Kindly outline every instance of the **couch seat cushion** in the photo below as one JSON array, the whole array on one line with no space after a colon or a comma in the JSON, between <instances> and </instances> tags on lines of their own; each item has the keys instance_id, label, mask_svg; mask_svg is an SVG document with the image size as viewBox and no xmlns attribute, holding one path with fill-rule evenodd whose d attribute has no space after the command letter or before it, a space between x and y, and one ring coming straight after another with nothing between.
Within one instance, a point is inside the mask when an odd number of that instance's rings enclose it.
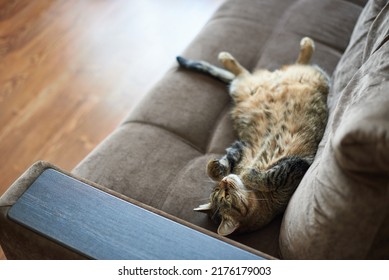
<instances>
[{"instance_id":1,"label":"couch seat cushion","mask_svg":"<svg viewBox=\"0 0 389 280\"><path fill-rule=\"evenodd\" d=\"M215 225L211 224L206 215L191 210L207 200L214 184L206 175L205 169L207 161L224 153L224 150L236 140L229 117L230 99L225 85L209 77L174 67L156 84L144 99L129 115L123 124L73 170L75 174L102 185L190 222L215 231ZM278 67L295 59L301 37L311 35L317 42L317 53L316 62L323 65L331 73L344 50L361 7L353 3L336 0L277 0L269 1L245 0L243 1L228 1L222 6L185 51L183 55L189 58L206 60L216 64L217 54L221 51L229 51L244 65L251 70L258 67ZM248 245L278 257L278 235L282 216L258 232L232 237ZM332 34L319 32L325 17L335 26L342 26L341 30ZM337 7L341 7L341 14ZM312 26L307 29L307 24Z\"/></svg>"}]
</instances>

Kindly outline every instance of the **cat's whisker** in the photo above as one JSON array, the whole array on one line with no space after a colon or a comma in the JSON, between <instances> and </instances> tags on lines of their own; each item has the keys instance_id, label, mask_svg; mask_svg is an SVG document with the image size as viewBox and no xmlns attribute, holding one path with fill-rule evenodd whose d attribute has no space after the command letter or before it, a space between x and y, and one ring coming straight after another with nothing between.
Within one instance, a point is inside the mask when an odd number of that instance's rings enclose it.
<instances>
[{"instance_id":1,"label":"cat's whisker","mask_svg":"<svg viewBox=\"0 0 389 280\"><path fill-rule=\"evenodd\" d=\"M203 202L209 201L209 197L205 198L198 198L194 200L200 202L205 201Z\"/></svg>"},{"instance_id":2,"label":"cat's whisker","mask_svg":"<svg viewBox=\"0 0 389 280\"><path fill-rule=\"evenodd\" d=\"M215 183L218 183L210 178L206 178L208 179L203 179L203 182L208 183L217 184Z\"/></svg>"},{"instance_id":3,"label":"cat's whisker","mask_svg":"<svg viewBox=\"0 0 389 280\"><path fill-rule=\"evenodd\" d=\"M215 212L213 213L212 218L213 220L218 212L219 214L220 206L219 204Z\"/></svg>"},{"instance_id":4,"label":"cat's whisker","mask_svg":"<svg viewBox=\"0 0 389 280\"><path fill-rule=\"evenodd\" d=\"M256 201L268 201L268 199L262 198L264 199L258 198L259 199L255 198L247 198L245 199Z\"/></svg>"},{"instance_id":5,"label":"cat's whisker","mask_svg":"<svg viewBox=\"0 0 389 280\"><path fill-rule=\"evenodd\" d=\"M247 193L257 192L254 190L246 189L242 189L241 191Z\"/></svg>"},{"instance_id":6,"label":"cat's whisker","mask_svg":"<svg viewBox=\"0 0 389 280\"><path fill-rule=\"evenodd\" d=\"M237 194L236 195L237 199L238 199L242 201L248 200L257 201L268 201L268 199L264 198L253 198L242 196L244 195L239 193Z\"/></svg>"}]
</instances>

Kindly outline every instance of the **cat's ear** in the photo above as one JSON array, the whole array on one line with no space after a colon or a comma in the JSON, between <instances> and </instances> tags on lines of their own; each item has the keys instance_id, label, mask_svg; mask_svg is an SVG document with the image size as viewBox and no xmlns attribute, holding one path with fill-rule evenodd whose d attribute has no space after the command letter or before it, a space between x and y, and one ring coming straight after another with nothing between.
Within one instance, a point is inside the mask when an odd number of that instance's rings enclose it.
<instances>
[{"instance_id":1,"label":"cat's ear","mask_svg":"<svg viewBox=\"0 0 389 280\"><path fill-rule=\"evenodd\" d=\"M211 209L211 203L206 203L208 204L203 204L198 206L198 207L193 209L193 210L198 212L209 213L207 212L211 211L212 207Z\"/></svg>"},{"instance_id":2,"label":"cat's ear","mask_svg":"<svg viewBox=\"0 0 389 280\"><path fill-rule=\"evenodd\" d=\"M224 218L223 216L221 224L219 226L218 231L217 231L219 235L226 236L231 234L236 230L237 230L239 226L239 222L232 218Z\"/></svg>"}]
</instances>

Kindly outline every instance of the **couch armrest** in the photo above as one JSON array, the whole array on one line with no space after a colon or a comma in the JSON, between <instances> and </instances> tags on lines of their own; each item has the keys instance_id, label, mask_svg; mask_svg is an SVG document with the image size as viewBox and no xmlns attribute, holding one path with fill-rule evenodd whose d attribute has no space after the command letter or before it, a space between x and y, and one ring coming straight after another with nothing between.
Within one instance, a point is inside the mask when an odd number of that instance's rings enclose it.
<instances>
[{"instance_id":1,"label":"couch armrest","mask_svg":"<svg viewBox=\"0 0 389 280\"><path fill-rule=\"evenodd\" d=\"M86 256L76 252L60 244L49 239L37 232L35 232L9 219L8 214L9 210L32 184L41 173L50 168L57 170L60 170L50 163L39 161L33 165L22 174L0 198L0 244L8 260L9 259L86 259Z\"/></svg>"},{"instance_id":2,"label":"couch armrest","mask_svg":"<svg viewBox=\"0 0 389 280\"><path fill-rule=\"evenodd\" d=\"M11 188L0 200L1 216L1 229L0 240L8 258L60 258L115 259L260 259L267 256L257 251L186 223L157 210L111 192L103 188L76 178L47 163L39 162L29 169ZM14 236L15 231L24 232ZM41 251L41 255L35 254Z\"/></svg>"}]
</instances>

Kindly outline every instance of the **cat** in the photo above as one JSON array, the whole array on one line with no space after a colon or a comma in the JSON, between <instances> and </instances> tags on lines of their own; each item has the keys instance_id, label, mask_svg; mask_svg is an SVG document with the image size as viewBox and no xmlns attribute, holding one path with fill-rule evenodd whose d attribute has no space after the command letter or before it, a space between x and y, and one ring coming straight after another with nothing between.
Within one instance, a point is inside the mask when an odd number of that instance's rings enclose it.
<instances>
[{"instance_id":1,"label":"cat","mask_svg":"<svg viewBox=\"0 0 389 280\"><path fill-rule=\"evenodd\" d=\"M234 128L239 139L229 147L223 157L209 161L206 168L208 176L216 182L208 203L201 205L193 210L208 213L210 217L218 223L218 234L224 236L234 233L255 231L266 225L285 210L289 200L313 161L327 122L327 97L329 85L329 77L323 70L316 66L309 65L314 49L314 41L307 37L301 39L298 58L294 64L286 65L275 71L261 69L251 73L246 69L229 53L221 52L218 57L225 70L203 61L193 61L177 56L178 63L183 67L207 73L229 84L229 92L234 104L231 113Z\"/></svg>"}]
</instances>

